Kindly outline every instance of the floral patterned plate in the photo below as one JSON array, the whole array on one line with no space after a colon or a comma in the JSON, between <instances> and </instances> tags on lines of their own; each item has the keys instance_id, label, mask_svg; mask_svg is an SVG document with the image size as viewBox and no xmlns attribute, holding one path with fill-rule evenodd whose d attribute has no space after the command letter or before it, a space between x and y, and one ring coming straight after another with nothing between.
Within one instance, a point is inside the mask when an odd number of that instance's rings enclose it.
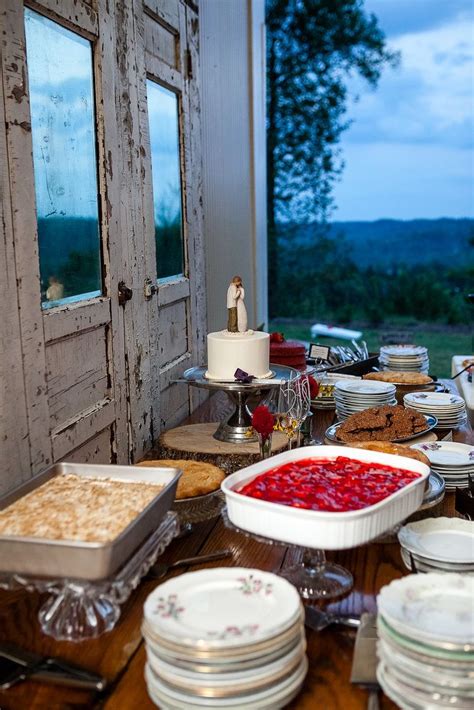
<instances>
[{"instance_id":1,"label":"floral patterned plate","mask_svg":"<svg viewBox=\"0 0 474 710\"><path fill-rule=\"evenodd\" d=\"M394 581L382 588L378 596L378 612L388 624L399 633L418 642L452 650L458 649L470 653L474 652L474 577L457 574L445 574L430 573L422 575L411 575Z\"/></svg>"},{"instance_id":2,"label":"floral patterned plate","mask_svg":"<svg viewBox=\"0 0 474 710\"><path fill-rule=\"evenodd\" d=\"M144 608L145 623L156 637L197 650L206 649L221 650L257 644L283 633L295 623L301 613L301 602L296 588L280 577L270 573L255 569L230 567L207 569L184 574L169 580L157 587L147 599Z\"/></svg>"},{"instance_id":3,"label":"floral patterned plate","mask_svg":"<svg viewBox=\"0 0 474 710\"><path fill-rule=\"evenodd\" d=\"M474 446L462 443L438 441L424 444L414 444L409 448L417 449L423 452L429 459L432 464L448 467L448 468L471 467L474 469Z\"/></svg>"},{"instance_id":4,"label":"floral patterned plate","mask_svg":"<svg viewBox=\"0 0 474 710\"><path fill-rule=\"evenodd\" d=\"M308 668L308 660L305 656L295 671L278 683L272 684L258 692L241 694L226 698L216 697L209 698L179 690L162 681L147 664L145 668L145 677L149 695L158 707L176 710L189 710L193 708L205 710L212 708L231 708L235 710L267 710L285 707L299 691L306 675Z\"/></svg>"},{"instance_id":5,"label":"floral patterned plate","mask_svg":"<svg viewBox=\"0 0 474 710\"><path fill-rule=\"evenodd\" d=\"M405 404L409 406L411 404L416 407L418 406L426 408L435 407L436 410L440 409L441 410L445 409L450 411L465 407L465 402L463 398L458 395L454 395L450 393L415 392L411 393L406 394L404 398Z\"/></svg>"}]
</instances>

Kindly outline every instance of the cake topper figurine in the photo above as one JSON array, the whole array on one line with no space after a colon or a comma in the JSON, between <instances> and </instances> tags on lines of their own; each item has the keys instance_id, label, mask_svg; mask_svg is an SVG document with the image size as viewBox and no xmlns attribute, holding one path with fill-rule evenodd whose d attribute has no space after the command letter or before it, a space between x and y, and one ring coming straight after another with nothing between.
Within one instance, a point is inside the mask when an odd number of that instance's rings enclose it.
<instances>
[{"instance_id":1,"label":"cake topper figurine","mask_svg":"<svg viewBox=\"0 0 474 710\"><path fill-rule=\"evenodd\" d=\"M227 330L233 333L242 332L246 332L248 328L248 321L246 308L244 303L245 293L243 286L241 276L234 276L229 286L227 293L227 299L228 319Z\"/></svg>"}]
</instances>

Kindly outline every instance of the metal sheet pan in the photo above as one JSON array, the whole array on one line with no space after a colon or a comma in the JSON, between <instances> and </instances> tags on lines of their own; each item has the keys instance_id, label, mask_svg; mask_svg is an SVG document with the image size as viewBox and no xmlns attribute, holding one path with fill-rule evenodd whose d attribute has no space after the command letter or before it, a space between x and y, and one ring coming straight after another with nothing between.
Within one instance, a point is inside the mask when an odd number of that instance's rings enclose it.
<instances>
[{"instance_id":1,"label":"metal sheet pan","mask_svg":"<svg viewBox=\"0 0 474 710\"><path fill-rule=\"evenodd\" d=\"M15 573L39 577L83 579L94 581L110 577L123 565L133 552L159 525L174 501L178 480L182 472L177 468L145 468L130 466L82 464L62 462L55 464L0 499L0 511L55 476L72 473L87 478L109 478L115 480L135 482L140 481L164 485L164 487L142 512L112 541L104 543L61 540L49 540L40 538L0 535L0 572Z\"/></svg>"}]
</instances>

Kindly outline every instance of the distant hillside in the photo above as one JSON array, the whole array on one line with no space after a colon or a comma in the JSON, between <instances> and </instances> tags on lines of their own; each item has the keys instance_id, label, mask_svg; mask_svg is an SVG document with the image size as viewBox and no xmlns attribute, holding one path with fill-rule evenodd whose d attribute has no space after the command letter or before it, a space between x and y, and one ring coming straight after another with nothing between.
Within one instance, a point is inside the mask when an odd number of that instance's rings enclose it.
<instances>
[{"instance_id":1,"label":"distant hillside","mask_svg":"<svg viewBox=\"0 0 474 710\"><path fill-rule=\"evenodd\" d=\"M462 267L470 257L471 261L474 253L474 220L444 218L435 220L421 219L406 221L386 219L369 222L335 222L330 225L329 236L336 238L342 235L345 239L350 250L348 255L362 267L370 265L386 267L398 263L410 265L440 262ZM282 227L281 236L283 240L293 239L298 243L306 243L315 237L315 225L298 225L292 237L286 228Z\"/></svg>"}]
</instances>

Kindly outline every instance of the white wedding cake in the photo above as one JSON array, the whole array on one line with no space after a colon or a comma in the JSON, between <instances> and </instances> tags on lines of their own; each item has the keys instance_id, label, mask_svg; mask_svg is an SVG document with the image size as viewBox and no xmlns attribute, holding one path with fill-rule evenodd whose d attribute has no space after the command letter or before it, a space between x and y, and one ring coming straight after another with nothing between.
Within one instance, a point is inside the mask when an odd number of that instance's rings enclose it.
<instances>
[{"instance_id":1,"label":"white wedding cake","mask_svg":"<svg viewBox=\"0 0 474 710\"><path fill-rule=\"evenodd\" d=\"M258 378L266 378L272 375L269 366L270 337L268 333L250 330L243 332L231 332L224 330L219 332L215 332L207 334L208 369L205 376L209 379L223 381L233 381L235 372L238 368Z\"/></svg>"}]
</instances>

